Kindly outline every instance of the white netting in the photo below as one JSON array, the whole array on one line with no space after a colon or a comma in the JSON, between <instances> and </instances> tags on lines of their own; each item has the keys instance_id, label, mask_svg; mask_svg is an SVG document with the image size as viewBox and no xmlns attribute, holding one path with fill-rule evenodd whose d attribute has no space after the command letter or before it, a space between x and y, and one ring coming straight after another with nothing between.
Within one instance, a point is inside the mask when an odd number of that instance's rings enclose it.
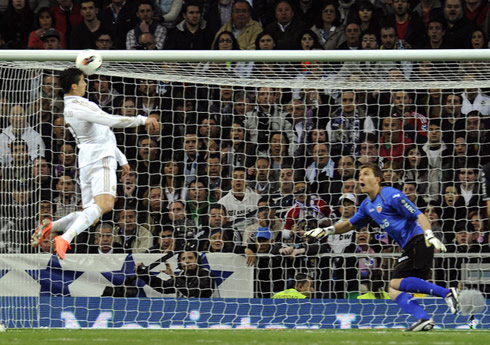
<instances>
[{"instance_id":1,"label":"white netting","mask_svg":"<svg viewBox=\"0 0 490 345\"><path fill-rule=\"evenodd\" d=\"M10 255L0 256L0 284L9 307L2 311L2 319L14 319L16 303L31 316L18 316L16 326L87 327L96 311L108 306L75 298L113 296L116 297L270 298L274 293L293 287L300 272L309 275L313 281L312 298L352 298L370 291L386 290L400 248L376 225L362 231L338 235L316 244L305 244L302 229L315 227L324 218L350 218L362 198L356 185L355 167L368 161L376 163L384 170L384 184L402 189L430 219L435 234L445 243L451 253L436 256L431 280L443 286L477 288L487 296L489 238L484 194L481 182L483 165L489 162L490 137L487 130L490 113L488 62L105 62L99 76L89 77L88 98L111 114L134 116L140 113L158 118L162 126L161 133L146 133L144 128L114 130L120 150L127 156L133 171L126 180L120 180L115 210L104 216L99 227L92 227L73 241L73 252L84 256L69 255L62 263L55 257L24 253L54 252L50 238L34 251L29 244L30 235L41 219L50 217L55 220L80 209L79 173L75 164L78 149L63 123L63 101L59 92L57 73L73 64L65 61L9 61L1 63L2 128L1 138L2 190L0 253L19 254L24 260L17 265ZM164 283L134 273L135 264L148 264L171 249L178 253L185 249L199 250L200 278L185 287L186 281L168 280L171 276L161 273ZM221 305L236 302L199 300L184 310L175 308L175 314L165 321L157 316L160 300L149 300L149 319L165 326L181 326L177 311L197 316L199 303L220 309L213 311L220 323L229 322ZM388 315L367 312L373 305L361 305L360 309L340 299L334 312L348 319L351 311L358 312L363 323L374 327L387 322L394 326L407 323L407 316L396 310L395 322ZM424 304L432 308L441 322L451 327L463 321L445 316L446 308L430 298ZM251 307L276 308L270 315L282 315L281 304L267 299L242 302ZM111 313L144 313L132 305L126 311L116 299L111 302ZM313 313L307 326L336 326L337 320L316 320ZM168 262L177 276L186 275L182 266L178 267L175 256ZM51 310L47 319L39 318L45 308L60 308L65 314L59 315ZM124 255L92 257L86 253L97 254L111 249ZM42 296L19 303L14 296ZM290 312L299 318L301 311L294 309ZM166 270L165 264L152 271Z\"/></svg>"}]
</instances>

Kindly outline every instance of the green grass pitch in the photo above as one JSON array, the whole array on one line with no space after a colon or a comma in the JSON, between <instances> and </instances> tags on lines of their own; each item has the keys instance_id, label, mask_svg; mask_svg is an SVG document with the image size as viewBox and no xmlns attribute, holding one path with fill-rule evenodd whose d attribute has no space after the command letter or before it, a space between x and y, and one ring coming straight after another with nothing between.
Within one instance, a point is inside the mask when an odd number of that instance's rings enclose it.
<instances>
[{"instance_id":1,"label":"green grass pitch","mask_svg":"<svg viewBox=\"0 0 490 345\"><path fill-rule=\"evenodd\" d=\"M434 330L430 332L406 333L398 329L362 330L357 329L347 330L93 330L89 329L77 330L64 330L56 329L50 330L12 329L0 334L0 344L4 345L25 344L36 344L62 345L81 344L85 345L98 344L113 344L118 345L133 344L194 345L204 344L261 345L273 344L290 345L321 345L325 344L344 345L378 345L406 344L410 345L425 344L458 345L490 345L490 331L484 330Z\"/></svg>"}]
</instances>

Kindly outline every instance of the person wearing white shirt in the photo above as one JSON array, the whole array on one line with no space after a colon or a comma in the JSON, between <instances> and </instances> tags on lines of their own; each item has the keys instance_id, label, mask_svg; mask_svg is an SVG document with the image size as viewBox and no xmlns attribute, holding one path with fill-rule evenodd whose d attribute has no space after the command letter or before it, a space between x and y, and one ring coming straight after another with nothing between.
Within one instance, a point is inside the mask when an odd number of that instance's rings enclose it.
<instances>
[{"instance_id":1,"label":"person wearing white shirt","mask_svg":"<svg viewBox=\"0 0 490 345\"><path fill-rule=\"evenodd\" d=\"M70 248L70 242L79 234L89 227L104 214L112 210L116 199L117 180L116 171L118 162L122 169L122 178L130 173L130 167L125 156L117 147L115 136L111 128L125 128L146 125L148 131L160 129L157 119L142 116L128 117L111 115L101 110L99 106L83 97L86 92L87 84L83 72L76 68L68 68L61 73L60 78L61 84L64 94L64 112L65 122L71 131L79 149L78 164L80 171L80 179L83 211L72 213L54 222L47 220L35 231L32 237L31 244L35 248L52 231L56 232L65 231L64 234L55 238L56 250L60 259L64 259L66 251Z\"/></svg>"}]
</instances>

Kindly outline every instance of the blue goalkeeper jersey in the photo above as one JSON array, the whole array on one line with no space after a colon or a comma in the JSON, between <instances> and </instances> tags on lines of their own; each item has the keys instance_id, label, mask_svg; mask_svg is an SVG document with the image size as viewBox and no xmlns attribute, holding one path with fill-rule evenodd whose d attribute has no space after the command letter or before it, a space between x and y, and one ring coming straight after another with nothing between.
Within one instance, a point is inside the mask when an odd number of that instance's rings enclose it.
<instances>
[{"instance_id":1,"label":"blue goalkeeper jersey","mask_svg":"<svg viewBox=\"0 0 490 345\"><path fill-rule=\"evenodd\" d=\"M417 221L418 216L421 212L402 192L397 189L390 187L383 187L372 202L368 197L363 201L355 215L349 220L356 228L361 228L367 225L372 218L380 227L384 231L392 238L403 248L404 248L411 238L416 235L425 233Z\"/></svg>"}]
</instances>

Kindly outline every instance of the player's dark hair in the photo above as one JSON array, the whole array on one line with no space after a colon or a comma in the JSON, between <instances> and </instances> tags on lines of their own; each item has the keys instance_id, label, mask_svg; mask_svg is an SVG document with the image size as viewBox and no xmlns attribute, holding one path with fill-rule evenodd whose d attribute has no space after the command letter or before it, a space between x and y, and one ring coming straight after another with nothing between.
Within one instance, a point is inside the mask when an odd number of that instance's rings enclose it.
<instances>
[{"instance_id":1,"label":"player's dark hair","mask_svg":"<svg viewBox=\"0 0 490 345\"><path fill-rule=\"evenodd\" d=\"M60 73L60 85L64 94L69 93L73 84L78 84L83 73L80 69L74 67L66 69Z\"/></svg>"},{"instance_id":2,"label":"player's dark hair","mask_svg":"<svg viewBox=\"0 0 490 345\"><path fill-rule=\"evenodd\" d=\"M381 170L377 164L371 163L366 163L362 165L361 165L359 170L366 169L371 169L375 177L377 177L383 180L383 174Z\"/></svg>"},{"instance_id":3,"label":"player's dark hair","mask_svg":"<svg viewBox=\"0 0 490 345\"><path fill-rule=\"evenodd\" d=\"M295 287L298 287L300 283L301 284L305 284L309 281L307 280L313 280L313 278L304 273L297 273L295 276L294 281L295 279Z\"/></svg>"}]
</instances>

